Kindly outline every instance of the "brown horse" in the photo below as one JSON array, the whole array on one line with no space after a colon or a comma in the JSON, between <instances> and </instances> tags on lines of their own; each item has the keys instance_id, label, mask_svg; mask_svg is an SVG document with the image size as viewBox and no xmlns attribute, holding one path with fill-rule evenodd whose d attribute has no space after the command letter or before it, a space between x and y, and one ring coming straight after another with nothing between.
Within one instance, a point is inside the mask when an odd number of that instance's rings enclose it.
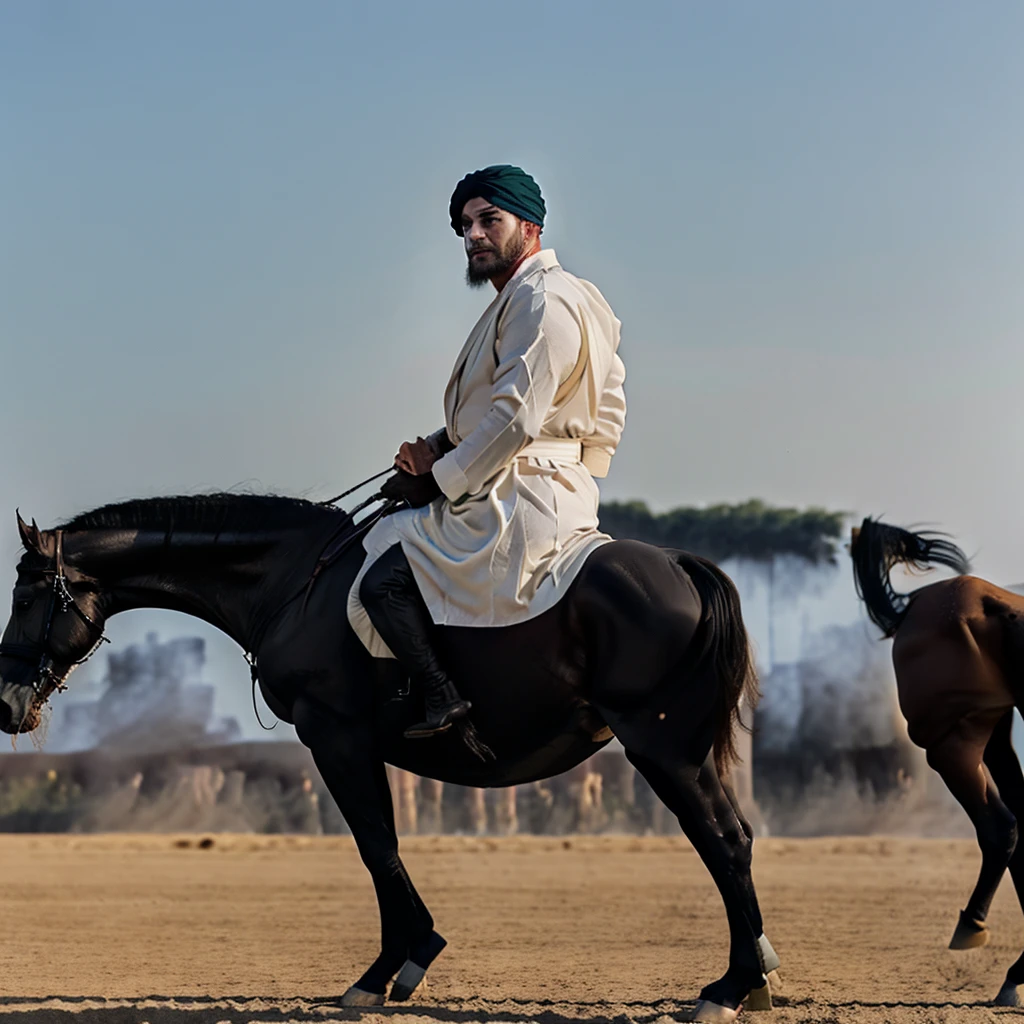
<instances>
[{"instance_id":1,"label":"brown horse","mask_svg":"<svg viewBox=\"0 0 1024 1024\"><path fill-rule=\"evenodd\" d=\"M985 945L990 939L985 919L1006 867L1024 908L1024 846L1018 844L1018 821L1024 820L1024 776L1011 743L1012 712L1024 704L1024 598L969 574L969 560L956 545L938 535L912 532L868 519L852 532L851 550L857 587L870 617L894 643L892 652L900 704L911 740L926 751L928 761L971 818L983 856L979 879L956 928L949 948L966 949ZM889 580L890 569L901 564L920 571L936 564L950 567L961 575L923 587L907 595L897 594ZM1009 969L995 1004L1022 1006L1018 986L1024 983L1024 954Z\"/></svg>"}]
</instances>

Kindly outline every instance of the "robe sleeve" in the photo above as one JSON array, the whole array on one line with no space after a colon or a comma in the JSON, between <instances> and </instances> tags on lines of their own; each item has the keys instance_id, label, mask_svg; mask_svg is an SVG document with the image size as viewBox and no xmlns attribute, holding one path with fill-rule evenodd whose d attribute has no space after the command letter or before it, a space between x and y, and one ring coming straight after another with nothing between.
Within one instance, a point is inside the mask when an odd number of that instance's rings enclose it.
<instances>
[{"instance_id":1,"label":"robe sleeve","mask_svg":"<svg viewBox=\"0 0 1024 1024\"><path fill-rule=\"evenodd\" d=\"M442 456L453 449L455 445L449 438L446 427L442 427L428 435L425 439L438 457Z\"/></svg>"},{"instance_id":2,"label":"robe sleeve","mask_svg":"<svg viewBox=\"0 0 1024 1024\"><path fill-rule=\"evenodd\" d=\"M503 315L495 347L495 367L490 410L472 431L453 450L435 463L432 471L441 490L454 504L481 491L493 476L512 462L518 452L539 436L561 381L570 375L581 350L581 329L576 315L565 299L542 290L527 286L515 290Z\"/></svg>"},{"instance_id":3,"label":"robe sleeve","mask_svg":"<svg viewBox=\"0 0 1024 1024\"><path fill-rule=\"evenodd\" d=\"M624 390L625 368L619 356L615 354L600 398L594 433L583 438L583 463L594 477L600 478L607 476L612 458L620 440L625 425L626 407Z\"/></svg>"}]
</instances>

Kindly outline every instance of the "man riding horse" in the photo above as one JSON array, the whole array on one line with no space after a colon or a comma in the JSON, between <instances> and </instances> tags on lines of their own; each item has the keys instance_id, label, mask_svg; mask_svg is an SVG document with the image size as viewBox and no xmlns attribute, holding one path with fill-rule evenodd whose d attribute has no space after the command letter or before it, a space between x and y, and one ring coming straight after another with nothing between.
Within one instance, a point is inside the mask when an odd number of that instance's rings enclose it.
<instances>
[{"instance_id":1,"label":"man riding horse","mask_svg":"<svg viewBox=\"0 0 1024 1024\"><path fill-rule=\"evenodd\" d=\"M163 608L197 616L221 629L243 649L271 710L293 725L346 820L375 885L381 920L380 953L340 1000L347 1006L374 1006L411 997L446 944L401 862L385 763L461 786L513 786L566 772L592 755L604 729L615 733L630 760L676 817L722 894L730 936L728 970L702 989L692 1020L730 1024L744 1008L768 1008L777 956L766 938L751 873L753 836L728 783L740 706L756 701L757 687L737 588L716 565L696 555L628 540L612 541L598 530L595 476L604 475L621 435L625 415L618 321L595 288L565 272L538 241L546 210L536 185L523 171L503 165L464 178L452 199L452 227L466 239L471 283L492 281L498 293L464 346L446 395L446 430L402 447L384 493L412 507L380 519L357 548L351 514L322 504L270 495L213 494L141 499L103 506L46 531L18 519L22 545L9 620L0 639L0 730L13 735L38 728L46 702L102 641L108 618L135 608ZM462 744L450 735L428 744L402 737L417 716L403 702L377 700L380 669L376 656L397 655L425 694L426 718L410 735L433 735L456 722ZM468 710L434 652L434 641L467 694L493 757L486 759L465 716ZM347 599L354 630L339 627L338 609Z\"/></svg>"},{"instance_id":2,"label":"man riding horse","mask_svg":"<svg viewBox=\"0 0 1024 1024\"><path fill-rule=\"evenodd\" d=\"M407 738L426 737L443 732L470 710L436 656L432 639L434 625L494 627L510 625L538 616L560 600L593 549L612 539L598 530L599 493L593 478L606 475L625 422L624 367L617 353L621 325L596 287L562 269L553 250L540 248L546 209L538 184L519 167L498 164L470 173L458 183L450 202L451 227L465 242L468 284L475 288L491 282L497 293L471 332L458 357L444 396L446 426L429 437L403 443L395 460L397 472L381 489L384 497L403 500L410 506L379 521L364 538L367 560L351 591L349 621L372 655L396 657L425 696L425 721L406 730Z\"/></svg>"}]
</instances>

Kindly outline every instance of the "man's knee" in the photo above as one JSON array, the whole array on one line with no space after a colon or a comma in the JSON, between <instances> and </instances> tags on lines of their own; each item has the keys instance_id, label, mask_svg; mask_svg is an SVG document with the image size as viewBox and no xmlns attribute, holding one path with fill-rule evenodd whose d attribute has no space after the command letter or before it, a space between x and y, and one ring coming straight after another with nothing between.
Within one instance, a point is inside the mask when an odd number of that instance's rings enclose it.
<instances>
[{"instance_id":1,"label":"man's knee","mask_svg":"<svg viewBox=\"0 0 1024 1024\"><path fill-rule=\"evenodd\" d=\"M412 579L410 566L400 544L395 544L384 552L367 570L360 584L359 596L363 606L369 614L387 602L390 595L408 588Z\"/></svg>"}]
</instances>

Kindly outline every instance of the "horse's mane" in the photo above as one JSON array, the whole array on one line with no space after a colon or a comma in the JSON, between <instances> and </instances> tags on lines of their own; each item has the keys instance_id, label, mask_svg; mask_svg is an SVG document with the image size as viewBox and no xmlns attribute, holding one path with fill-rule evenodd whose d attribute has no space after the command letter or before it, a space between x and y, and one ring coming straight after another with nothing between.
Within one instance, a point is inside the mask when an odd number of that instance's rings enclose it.
<instances>
[{"instance_id":1,"label":"horse's mane","mask_svg":"<svg viewBox=\"0 0 1024 1024\"><path fill-rule=\"evenodd\" d=\"M346 515L342 509L320 505L304 499L276 495L215 493L211 494L135 499L106 505L78 515L59 527L67 532L92 529L126 529L201 532L255 532L269 529L297 527Z\"/></svg>"}]
</instances>

